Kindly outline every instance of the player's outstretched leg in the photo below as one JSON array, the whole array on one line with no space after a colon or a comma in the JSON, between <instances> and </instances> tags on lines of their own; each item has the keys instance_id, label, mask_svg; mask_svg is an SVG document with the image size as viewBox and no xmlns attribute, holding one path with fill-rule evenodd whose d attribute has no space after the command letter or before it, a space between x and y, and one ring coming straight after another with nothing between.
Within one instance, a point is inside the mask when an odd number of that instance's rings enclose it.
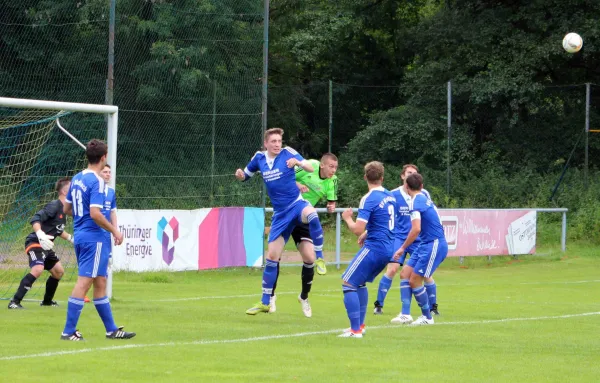
<instances>
[{"instance_id":1,"label":"player's outstretched leg","mask_svg":"<svg viewBox=\"0 0 600 383\"><path fill-rule=\"evenodd\" d=\"M273 286L275 282L277 274L277 269L279 262L267 258L265 267L263 272L262 287L262 296L261 301L256 304L245 312L249 315L255 315L262 312L264 313L268 313L270 308L269 304L270 302Z\"/></svg>"},{"instance_id":2,"label":"player's outstretched leg","mask_svg":"<svg viewBox=\"0 0 600 383\"><path fill-rule=\"evenodd\" d=\"M424 285L427 292L428 298L431 308L431 313L435 315L440 315L439 310L438 312L437 295L437 287L434 279L432 278L425 278L425 280Z\"/></svg>"},{"instance_id":3,"label":"player's outstretched leg","mask_svg":"<svg viewBox=\"0 0 600 383\"><path fill-rule=\"evenodd\" d=\"M8 305L8 309L21 309L25 308L20 304L26 294L31 288L33 284L38 278L31 273L29 273L23 277L16 292L14 296Z\"/></svg>"},{"instance_id":4,"label":"player's outstretched leg","mask_svg":"<svg viewBox=\"0 0 600 383\"><path fill-rule=\"evenodd\" d=\"M313 242L316 258L317 273L320 275L325 275L327 271L325 262L323 256L323 244L324 242L323 231L318 215L314 209L315 208L309 207L312 211L308 214L306 218L309 226L310 235Z\"/></svg>"},{"instance_id":5,"label":"player's outstretched leg","mask_svg":"<svg viewBox=\"0 0 600 383\"><path fill-rule=\"evenodd\" d=\"M360 301L356 287L345 284L343 284L342 287L344 295L344 303L350 323L351 331L345 331L338 337L349 337L362 338L362 333L360 319L361 318Z\"/></svg>"}]
</instances>

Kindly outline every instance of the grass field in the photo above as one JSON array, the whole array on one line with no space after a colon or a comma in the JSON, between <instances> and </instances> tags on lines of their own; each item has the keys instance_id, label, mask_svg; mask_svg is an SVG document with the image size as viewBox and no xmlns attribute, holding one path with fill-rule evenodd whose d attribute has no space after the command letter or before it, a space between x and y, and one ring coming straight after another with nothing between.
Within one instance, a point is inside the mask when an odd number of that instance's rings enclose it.
<instances>
[{"instance_id":1,"label":"grass field","mask_svg":"<svg viewBox=\"0 0 600 383\"><path fill-rule=\"evenodd\" d=\"M277 313L251 317L243 312L259 299L261 270L243 269L182 273L116 274L113 307L117 323L139 334L132 341L111 341L104 338L104 329L92 305L86 305L78 325L87 340L81 343L59 341L59 336L64 324L67 297L74 282L62 283L56 296L63 305L59 308L41 308L34 302L25 302L26 311L1 311L2 344L0 359L3 382L49 381L74 382L114 381L165 382L169 381L366 382L391 381L468 382L563 382L568 381L595 382L600 374L598 333L600 329L600 262L593 247L571 248L564 257L561 253L520 258L498 257L488 264L485 259L467 259L462 268L455 259L448 259L436 274L441 315L434 326L415 328L392 325L388 322L400 309L398 279L389 293L383 316L374 316L371 312L378 281L370 286L370 303L364 339L342 339L336 337L348 324L342 301L339 271L331 267L327 276L316 276L311 297L313 318L304 318L296 298L299 286L299 267L283 268L278 289ZM418 307L413 303L413 316L418 316Z\"/></svg>"}]
</instances>

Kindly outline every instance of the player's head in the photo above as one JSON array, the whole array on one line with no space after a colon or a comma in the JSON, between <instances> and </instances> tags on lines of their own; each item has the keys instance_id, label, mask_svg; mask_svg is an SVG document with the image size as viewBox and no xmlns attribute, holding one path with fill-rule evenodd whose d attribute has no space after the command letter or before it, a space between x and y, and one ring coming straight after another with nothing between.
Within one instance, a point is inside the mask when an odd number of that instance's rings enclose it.
<instances>
[{"instance_id":1,"label":"player's head","mask_svg":"<svg viewBox=\"0 0 600 383\"><path fill-rule=\"evenodd\" d=\"M422 189L423 185L423 177L418 173L414 173L405 178L405 183L408 190L408 191L416 194L417 193Z\"/></svg>"},{"instance_id":2,"label":"player's head","mask_svg":"<svg viewBox=\"0 0 600 383\"><path fill-rule=\"evenodd\" d=\"M91 139L88 143L86 147L86 154L89 164L92 165L102 164L102 165L106 164L107 150L107 145L103 141L95 139Z\"/></svg>"},{"instance_id":3,"label":"player's head","mask_svg":"<svg viewBox=\"0 0 600 383\"><path fill-rule=\"evenodd\" d=\"M282 139L284 131L280 128L272 128L265 131L264 136L264 145L268 153L276 155L281 151L282 145Z\"/></svg>"},{"instance_id":4,"label":"player's head","mask_svg":"<svg viewBox=\"0 0 600 383\"><path fill-rule=\"evenodd\" d=\"M418 173L419 170L417 166L413 164L405 164L402 169L401 176L401 180L402 180L404 184L406 179L409 175L416 173Z\"/></svg>"},{"instance_id":5,"label":"player's head","mask_svg":"<svg viewBox=\"0 0 600 383\"><path fill-rule=\"evenodd\" d=\"M66 196L68 193L70 185L70 178L66 177L62 178L61 178L56 182L55 186L55 190L58 194L60 196Z\"/></svg>"},{"instance_id":6,"label":"player's head","mask_svg":"<svg viewBox=\"0 0 600 383\"><path fill-rule=\"evenodd\" d=\"M111 167L109 164L105 164L103 168L100 173L101 177L103 178L106 183L110 182L111 176Z\"/></svg>"},{"instance_id":7,"label":"player's head","mask_svg":"<svg viewBox=\"0 0 600 383\"><path fill-rule=\"evenodd\" d=\"M378 185L382 184L384 175L384 166L381 162L373 161L366 164L364 168L364 178L369 184L373 184Z\"/></svg>"},{"instance_id":8,"label":"player's head","mask_svg":"<svg viewBox=\"0 0 600 383\"><path fill-rule=\"evenodd\" d=\"M320 167L322 175L326 178L330 178L334 176L337 171L338 167L338 157L331 153L326 153L321 156Z\"/></svg>"}]
</instances>

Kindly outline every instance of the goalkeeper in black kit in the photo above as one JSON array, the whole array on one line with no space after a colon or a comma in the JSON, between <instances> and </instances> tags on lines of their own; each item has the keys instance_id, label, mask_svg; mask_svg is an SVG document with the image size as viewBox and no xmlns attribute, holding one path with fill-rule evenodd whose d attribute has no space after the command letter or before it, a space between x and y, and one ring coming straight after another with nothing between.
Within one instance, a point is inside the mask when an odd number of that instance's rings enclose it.
<instances>
[{"instance_id":1,"label":"goalkeeper in black kit","mask_svg":"<svg viewBox=\"0 0 600 383\"><path fill-rule=\"evenodd\" d=\"M53 250L54 240L58 236L73 243L72 235L64 231L66 219L63 209L66 197L69 190L70 178L62 178L57 181L55 189L59 198L48 203L32 217L31 222L33 232L26 237L25 244L25 252L28 258L31 270L21 281L16 293L8 305L8 309L23 309L21 302L36 280L40 277L44 270L48 270L51 274L46 283L46 291L41 306L59 306L53 300L58 284L64 273L63 267Z\"/></svg>"}]
</instances>

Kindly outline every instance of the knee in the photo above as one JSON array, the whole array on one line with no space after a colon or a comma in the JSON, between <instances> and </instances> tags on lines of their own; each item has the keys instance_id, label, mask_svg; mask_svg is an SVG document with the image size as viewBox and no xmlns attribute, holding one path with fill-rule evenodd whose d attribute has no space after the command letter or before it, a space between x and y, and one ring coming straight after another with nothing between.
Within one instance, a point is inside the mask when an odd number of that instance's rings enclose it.
<instances>
[{"instance_id":1,"label":"knee","mask_svg":"<svg viewBox=\"0 0 600 383\"><path fill-rule=\"evenodd\" d=\"M44 270L44 267L40 265L36 266L35 265L32 269L31 267L30 274L31 274L37 279L40 277Z\"/></svg>"},{"instance_id":2,"label":"knee","mask_svg":"<svg viewBox=\"0 0 600 383\"><path fill-rule=\"evenodd\" d=\"M64 270L62 267L56 268L56 267L52 269L51 273L54 278L60 280L64 275Z\"/></svg>"},{"instance_id":3,"label":"knee","mask_svg":"<svg viewBox=\"0 0 600 383\"><path fill-rule=\"evenodd\" d=\"M411 271L406 268L403 268L400 273L400 278L403 279L409 279L411 275Z\"/></svg>"},{"instance_id":4,"label":"knee","mask_svg":"<svg viewBox=\"0 0 600 383\"><path fill-rule=\"evenodd\" d=\"M395 263L390 263L386 271L386 274L389 279L393 279L393 277L397 274L399 265Z\"/></svg>"},{"instance_id":5,"label":"knee","mask_svg":"<svg viewBox=\"0 0 600 383\"><path fill-rule=\"evenodd\" d=\"M423 279L426 284L434 284L435 282L433 278L431 277L427 277Z\"/></svg>"},{"instance_id":6,"label":"knee","mask_svg":"<svg viewBox=\"0 0 600 383\"><path fill-rule=\"evenodd\" d=\"M420 287L423 283L423 278L418 275L413 273L410 278L409 283L412 289L413 288L414 289Z\"/></svg>"}]
</instances>

